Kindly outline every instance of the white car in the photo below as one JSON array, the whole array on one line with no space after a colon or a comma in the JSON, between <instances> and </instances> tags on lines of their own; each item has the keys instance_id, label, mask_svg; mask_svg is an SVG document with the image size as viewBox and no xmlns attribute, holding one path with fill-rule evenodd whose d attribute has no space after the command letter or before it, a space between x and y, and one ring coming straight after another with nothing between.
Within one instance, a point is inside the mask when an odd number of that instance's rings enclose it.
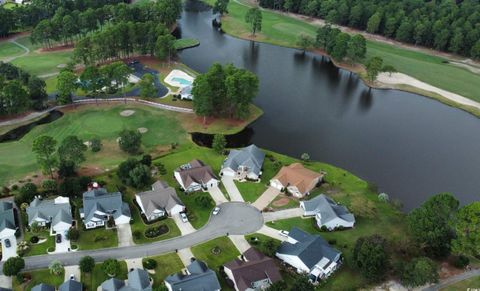
<instances>
[{"instance_id":1,"label":"white car","mask_svg":"<svg viewBox=\"0 0 480 291\"><path fill-rule=\"evenodd\" d=\"M188 218L186 214L182 212L181 214L180 212L180 215L182 222L186 223L188 222Z\"/></svg>"},{"instance_id":2,"label":"white car","mask_svg":"<svg viewBox=\"0 0 480 291\"><path fill-rule=\"evenodd\" d=\"M218 207L215 207L212 213L213 215L217 215L220 211L220 207L216 206Z\"/></svg>"},{"instance_id":3,"label":"white car","mask_svg":"<svg viewBox=\"0 0 480 291\"><path fill-rule=\"evenodd\" d=\"M284 230L280 230L279 233L281 236L288 237L289 233L289 232Z\"/></svg>"}]
</instances>

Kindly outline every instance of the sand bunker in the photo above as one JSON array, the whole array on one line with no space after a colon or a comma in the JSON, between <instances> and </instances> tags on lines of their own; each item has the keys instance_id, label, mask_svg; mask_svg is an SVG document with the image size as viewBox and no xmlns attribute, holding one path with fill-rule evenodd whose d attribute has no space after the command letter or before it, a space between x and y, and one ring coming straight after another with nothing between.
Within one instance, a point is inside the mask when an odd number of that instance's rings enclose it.
<instances>
[{"instance_id":1,"label":"sand bunker","mask_svg":"<svg viewBox=\"0 0 480 291\"><path fill-rule=\"evenodd\" d=\"M134 110L125 110L121 112L120 111L120 115L126 117L133 115L135 112Z\"/></svg>"},{"instance_id":2,"label":"sand bunker","mask_svg":"<svg viewBox=\"0 0 480 291\"><path fill-rule=\"evenodd\" d=\"M137 129L138 131L139 132L143 134L144 133L148 132L148 129L143 127Z\"/></svg>"}]
</instances>

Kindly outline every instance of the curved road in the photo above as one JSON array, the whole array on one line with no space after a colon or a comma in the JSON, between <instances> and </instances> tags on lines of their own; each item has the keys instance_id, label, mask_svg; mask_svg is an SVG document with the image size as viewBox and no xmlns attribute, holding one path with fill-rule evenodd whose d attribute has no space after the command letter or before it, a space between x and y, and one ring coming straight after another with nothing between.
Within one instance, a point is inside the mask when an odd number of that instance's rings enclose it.
<instances>
[{"instance_id":1,"label":"curved road","mask_svg":"<svg viewBox=\"0 0 480 291\"><path fill-rule=\"evenodd\" d=\"M221 204L221 212L216 216L211 216L209 221L204 227L193 233L167 240L146 244L127 247L80 251L60 254L25 257L25 270L28 270L48 267L49 263L54 259L60 260L65 265L75 265L79 263L80 258L87 255L91 256L98 262L103 261L109 258L126 259L152 256L175 251L193 246L227 234L238 235L245 235L255 232L261 228L264 222L263 217L259 210L248 204L240 202L229 202ZM3 261L0 265L0 272L3 268Z\"/></svg>"}]
</instances>

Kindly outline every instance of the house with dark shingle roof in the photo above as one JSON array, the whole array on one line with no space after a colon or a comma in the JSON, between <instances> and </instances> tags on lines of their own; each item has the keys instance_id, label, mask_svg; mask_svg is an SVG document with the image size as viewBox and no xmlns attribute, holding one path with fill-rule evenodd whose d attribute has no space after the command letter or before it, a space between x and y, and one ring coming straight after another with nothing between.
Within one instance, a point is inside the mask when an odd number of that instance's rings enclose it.
<instances>
[{"instance_id":1,"label":"house with dark shingle roof","mask_svg":"<svg viewBox=\"0 0 480 291\"><path fill-rule=\"evenodd\" d=\"M34 199L26 210L28 217L28 224L31 226L34 222L41 226L45 226L49 224L52 230L58 233L63 232L71 228L72 222L72 218L71 207L70 202L68 197L60 196L54 199L44 200L38 197Z\"/></svg>"},{"instance_id":2,"label":"house with dark shingle roof","mask_svg":"<svg viewBox=\"0 0 480 291\"><path fill-rule=\"evenodd\" d=\"M185 207L181 200L178 197L176 192L174 188L168 186L167 182L161 181L156 181L152 186L152 190L136 194L136 201L148 221L152 221L161 217L168 215L172 216L179 213L184 211Z\"/></svg>"},{"instance_id":3,"label":"house with dark shingle roof","mask_svg":"<svg viewBox=\"0 0 480 291\"><path fill-rule=\"evenodd\" d=\"M319 235L312 235L301 230L301 229L295 227L289 232L287 240L283 242L276 252L276 256L285 263L293 267L300 273L307 273L311 281L316 282L322 279L328 278L340 266L342 259L342 253L332 247Z\"/></svg>"},{"instance_id":4,"label":"house with dark shingle roof","mask_svg":"<svg viewBox=\"0 0 480 291\"><path fill-rule=\"evenodd\" d=\"M11 202L3 201L1 202L0 203L0 240L8 238L14 236L17 229L16 222L15 224L14 210L13 203Z\"/></svg>"},{"instance_id":5,"label":"house with dark shingle roof","mask_svg":"<svg viewBox=\"0 0 480 291\"><path fill-rule=\"evenodd\" d=\"M294 163L290 165L282 167L278 174L270 180L270 186L277 189L281 191L286 190L294 196L298 198L301 198L308 194L322 181L324 174L322 173L316 172L306 168L300 163Z\"/></svg>"},{"instance_id":6,"label":"house with dark shingle roof","mask_svg":"<svg viewBox=\"0 0 480 291\"><path fill-rule=\"evenodd\" d=\"M262 290L268 287L272 284L281 280L282 278L278 267L273 259L266 256L253 247L244 252L242 256L224 265L225 274L234 282L236 291L245 291Z\"/></svg>"},{"instance_id":7,"label":"house with dark shingle roof","mask_svg":"<svg viewBox=\"0 0 480 291\"><path fill-rule=\"evenodd\" d=\"M186 267L186 274L182 273L178 273L168 276L165 280L165 285L169 291L184 291L188 290L197 291L217 291L221 289L220 284L216 275L214 271L208 268L204 262L198 260L194 260L190 265Z\"/></svg>"},{"instance_id":8,"label":"house with dark shingle roof","mask_svg":"<svg viewBox=\"0 0 480 291\"><path fill-rule=\"evenodd\" d=\"M70 279L66 281L59 286L58 291L83 291L83 284L73 279Z\"/></svg>"},{"instance_id":9,"label":"house with dark shingle roof","mask_svg":"<svg viewBox=\"0 0 480 291\"><path fill-rule=\"evenodd\" d=\"M122 194L119 192L109 193L103 188L95 188L83 193L83 208L80 209L80 216L83 220L84 224L87 229L95 228L101 226L105 226L105 223L111 218L113 219L116 225L127 224L131 221L131 214L129 205L122 200Z\"/></svg>"},{"instance_id":10,"label":"house with dark shingle roof","mask_svg":"<svg viewBox=\"0 0 480 291\"><path fill-rule=\"evenodd\" d=\"M353 214L349 212L345 206L337 204L337 203L322 193L321 195L307 201L301 201L300 206L304 211L304 216L315 216L317 224L320 228L324 226L329 230L333 230L338 227L342 227L349 228L353 227L355 223L355 218Z\"/></svg>"},{"instance_id":11,"label":"house with dark shingle roof","mask_svg":"<svg viewBox=\"0 0 480 291\"><path fill-rule=\"evenodd\" d=\"M236 180L242 180L247 179L252 180L256 180L260 179L263 164L265 156L265 153L256 146L251 144L250 146L240 149L232 149L229 154L227 158L223 163L220 175L232 177Z\"/></svg>"},{"instance_id":12,"label":"house with dark shingle roof","mask_svg":"<svg viewBox=\"0 0 480 291\"><path fill-rule=\"evenodd\" d=\"M114 278L109 279L105 281L101 284L101 290L104 291L152 291L152 281L146 271L142 269L132 269L128 274L128 280L126 281L121 280Z\"/></svg>"},{"instance_id":13,"label":"house with dark shingle roof","mask_svg":"<svg viewBox=\"0 0 480 291\"><path fill-rule=\"evenodd\" d=\"M47 284L41 283L37 285L32 288L31 291L55 291L55 287L52 286Z\"/></svg>"},{"instance_id":14,"label":"house with dark shingle roof","mask_svg":"<svg viewBox=\"0 0 480 291\"><path fill-rule=\"evenodd\" d=\"M174 176L177 181L185 192L192 192L202 190L206 191L211 188L218 186L219 182L218 178L214 174L210 166L205 165L202 161L198 160L193 160L187 164L181 166L174 171Z\"/></svg>"}]
</instances>

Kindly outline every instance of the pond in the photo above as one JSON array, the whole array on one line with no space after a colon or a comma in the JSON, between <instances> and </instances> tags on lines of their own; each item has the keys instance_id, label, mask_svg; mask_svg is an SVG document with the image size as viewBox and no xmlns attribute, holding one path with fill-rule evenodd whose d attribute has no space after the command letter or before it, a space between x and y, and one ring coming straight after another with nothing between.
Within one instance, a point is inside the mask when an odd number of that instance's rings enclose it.
<instances>
[{"instance_id":1,"label":"pond","mask_svg":"<svg viewBox=\"0 0 480 291\"><path fill-rule=\"evenodd\" d=\"M63 116L63 113L57 110L52 110L44 117L43 117L38 120L22 126L13 129L0 136L0 142L4 142L20 140L21 138L31 130L38 125L45 124L52 122L58 119Z\"/></svg>"}]
</instances>

